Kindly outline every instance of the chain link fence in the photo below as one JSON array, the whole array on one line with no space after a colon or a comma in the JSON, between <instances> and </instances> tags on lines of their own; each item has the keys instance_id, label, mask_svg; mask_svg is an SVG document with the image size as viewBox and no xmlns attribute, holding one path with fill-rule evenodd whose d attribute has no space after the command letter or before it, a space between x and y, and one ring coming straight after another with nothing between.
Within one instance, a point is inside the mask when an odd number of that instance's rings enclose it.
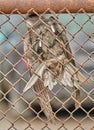
<instances>
[{"instance_id":1,"label":"chain link fence","mask_svg":"<svg viewBox=\"0 0 94 130\"><path fill-rule=\"evenodd\" d=\"M33 9L33 15L23 14L22 15L20 11L16 10L18 14L14 14L15 10L10 14L6 14L1 11L0 20L0 84L0 130L38 130L36 129L43 130L94 130L94 89L93 85L94 75L94 13L87 13L82 8L73 14L67 9L62 10L57 15L52 9L47 9L44 13L40 14Z\"/></svg>"}]
</instances>

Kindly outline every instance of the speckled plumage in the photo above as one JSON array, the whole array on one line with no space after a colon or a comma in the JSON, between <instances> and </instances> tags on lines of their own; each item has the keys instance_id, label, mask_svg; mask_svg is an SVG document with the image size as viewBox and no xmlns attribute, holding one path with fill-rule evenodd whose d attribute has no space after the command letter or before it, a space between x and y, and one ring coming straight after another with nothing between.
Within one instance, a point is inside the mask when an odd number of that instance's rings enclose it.
<instances>
[{"instance_id":1,"label":"speckled plumage","mask_svg":"<svg viewBox=\"0 0 94 130\"><path fill-rule=\"evenodd\" d=\"M24 50L26 58L28 63L31 68L30 72L31 76L30 80L29 81L24 89L24 92L31 88L32 86L36 86L35 91L37 88L36 83L38 86L38 81L40 84L40 77L43 82L41 82L41 86L47 87L49 87L44 89L48 89L52 90L53 86L58 82L64 85L65 86L67 85L71 87L74 87L77 94L75 97L78 102L75 102L75 106L78 107L79 105L79 99L80 95L79 86L79 81L81 78L81 81L85 80L84 76L82 76L80 72L77 72L75 75L75 71L77 71L75 66L75 62L73 59L72 53L70 48L69 43L66 36L66 31L61 25L55 18L51 17L48 20L42 17L41 21L37 16L31 16L30 18L29 16L26 22L28 27L28 31L26 35L25 34L24 45ZM48 97L48 103L49 108L45 107L47 108L44 110L50 109L49 115L46 110L46 112L44 112L47 117L51 119L52 113L53 113L51 107L49 103L49 96L46 97ZM41 107L43 107L41 100L43 101L43 97L42 94L44 93L40 93L41 97L40 102ZM45 93L45 97L49 94L47 93ZM45 101L45 99L44 98L44 103ZM33 68L33 72L32 70Z\"/></svg>"},{"instance_id":2,"label":"speckled plumage","mask_svg":"<svg viewBox=\"0 0 94 130\"><path fill-rule=\"evenodd\" d=\"M28 60L29 65L32 66L36 59L36 63L33 66L34 71L36 71L36 69L42 62L42 61L46 62L45 61L55 58L58 58L58 56L66 54L65 55L65 57L69 58L70 60L71 56L70 54L71 52L70 48L68 42L68 41L66 37L66 33L64 27L62 30L60 24L58 24L56 20L52 17L51 16L48 20L43 18L42 20L46 23L46 25L41 21L40 20L38 21L36 23L36 20L38 20L38 17L34 18L33 16L33 18L29 18L28 22L29 30L28 34L25 37L24 49L26 56ZM53 63L47 67L54 73L54 76L52 75L54 78L59 78L60 80L61 75L61 73L63 78L63 73L64 69L63 64L63 60L61 60L62 64L61 65L58 61ZM65 51L64 46L68 51L69 52ZM73 59L70 61L74 63ZM39 46L40 42L42 47ZM40 59L40 60L37 59L41 58ZM33 30L34 28L34 32Z\"/></svg>"}]
</instances>

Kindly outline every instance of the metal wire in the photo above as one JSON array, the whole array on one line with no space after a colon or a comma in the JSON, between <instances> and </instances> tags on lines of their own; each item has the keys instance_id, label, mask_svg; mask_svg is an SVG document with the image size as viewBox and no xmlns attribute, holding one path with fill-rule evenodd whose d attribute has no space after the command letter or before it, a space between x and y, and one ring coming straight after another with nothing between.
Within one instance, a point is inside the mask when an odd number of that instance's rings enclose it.
<instances>
[{"instance_id":1,"label":"metal wire","mask_svg":"<svg viewBox=\"0 0 94 130\"><path fill-rule=\"evenodd\" d=\"M74 13L81 9L82 7L86 12L91 13L93 13L94 11L94 1L92 0L75 0L75 3L74 0L65 0L67 1L63 0L60 1L56 0L41 0L43 1L35 0L27 0L29 1L22 0L18 0L14 1L8 0L9 1L5 0L1 0L0 3L0 11L1 11L8 14L12 12L13 13L17 13L17 9L18 10L22 13L24 14L28 12L29 13L33 13L34 10L38 12L36 13L42 13L46 11L44 10L50 9L56 12L56 13L65 12L66 12L66 8L67 9L71 12Z\"/></svg>"},{"instance_id":2,"label":"metal wire","mask_svg":"<svg viewBox=\"0 0 94 130\"><path fill-rule=\"evenodd\" d=\"M85 12L84 8L79 10L74 14L67 9L65 9L67 13L63 14L61 10L57 15L52 9L47 9L41 14L37 14L39 13L33 9L33 13L37 15L39 19L34 23L33 27L28 29L27 24L27 15L24 15L18 10L15 11L19 14L15 15L13 13L9 14L5 14L4 12L1 12L0 19L1 19L0 24L0 69L0 129L3 130L21 130L19 129L28 130L37 130L35 129L44 130L94 130L94 89L93 85L94 75L94 40L94 14L92 13L90 14ZM53 70L59 65L59 69L61 66L65 67L68 63L69 65L73 59L76 65L74 68L72 64L71 65L74 71L73 75L73 79L77 73L81 73L85 78L80 84L80 98L79 96L79 92L77 88L72 88L67 85L65 86L62 82L59 84L54 86L53 90L49 90L48 87L44 87L44 79L39 76L33 66L36 66L37 62L43 63L47 67L47 71L51 73L53 77L55 77L57 82L61 82L56 74L57 71ZM66 60L65 57L61 60L55 54L48 46L47 41L41 38L41 35L37 32L35 27L40 20L41 24L49 31L52 38L54 38L54 41L58 43L59 46L62 46L63 50L69 56ZM35 40L29 51L32 52L32 56L36 54L37 59L29 64L27 57L28 50L24 51L24 41L28 46L28 39L27 41L29 35L31 35L31 39L37 37L47 49L47 57L49 54L53 57L49 63L49 59L45 60L41 59L41 54L39 54L33 49L36 44ZM43 19L43 15L44 16L49 19L50 16L54 16L56 24L58 24L59 29L61 34L62 33L67 39L65 44L63 44L58 35L51 30L51 26ZM32 87L28 91L24 92L23 91L30 78L33 74L38 75L38 82ZM68 44L73 52L72 53L67 49ZM34 36L32 36L31 32L33 32ZM46 65L50 63L50 67ZM70 69L66 70L70 73ZM55 51L57 51L57 47ZM53 118L55 121L54 123Z\"/></svg>"}]
</instances>

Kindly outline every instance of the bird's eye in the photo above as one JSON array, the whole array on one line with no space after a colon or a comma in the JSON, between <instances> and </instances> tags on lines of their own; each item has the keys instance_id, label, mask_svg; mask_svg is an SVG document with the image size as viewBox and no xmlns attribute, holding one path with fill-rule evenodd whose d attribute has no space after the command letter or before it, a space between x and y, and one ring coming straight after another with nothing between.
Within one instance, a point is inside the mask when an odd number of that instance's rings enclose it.
<instances>
[{"instance_id":1,"label":"bird's eye","mask_svg":"<svg viewBox=\"0 0 94 130\"><path fill-rule=\"evenodd\" d=\"M57 36L59 34L58 29L57 31L55 27L52 23L51 28L52 32L56 34Z\"/></svg>"},{"instance_id":2,"label":"bird's eye","mask_svg":"<svg viewBox=\"0 0 94 130\"><path fill-rule=\"evenodd\" d=\"M42 48L42 44L41 39L38 44L38 46Z\"/></svg>"},{"instance_id":3,"label":"bird's eye","mask_svg":"<svg viewBox=\"0 0 94 130\"><path fill-rule=\"evenodd\" d=\"M37 53L41 54L40 53L42 52L42 41L40 39L38 43Z\"/></svg>"},{"instance_id":4,"label":"bird's eye","mask_svg":"<svg viewBox=\"0 0 94 130\"><path fill-rule=\"evenodd\" d=\"M55 29L53 25L51 25L51 29L53 33L54 32L55 34Z\"/></svg>"}]
</instances>

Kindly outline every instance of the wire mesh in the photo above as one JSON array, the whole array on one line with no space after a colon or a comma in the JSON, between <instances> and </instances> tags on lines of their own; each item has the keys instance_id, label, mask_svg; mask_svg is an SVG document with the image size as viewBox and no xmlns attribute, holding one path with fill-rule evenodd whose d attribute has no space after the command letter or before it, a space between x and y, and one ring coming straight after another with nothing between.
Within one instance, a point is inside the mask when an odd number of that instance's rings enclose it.
<instances>
[{"instance_id":1,"label":"wire mesh","mask_svg":"<svg viewBox=\"0 0 94 130\"><path fill-rule=\"evenodd\" d=\"M91 14L87 13L82 9L78 10L78 12L74 14L67 9L62 10L57 15L52 9L47 9L43 14L39 14L33 9L33 16L28 17L28 13L24 15L19 12L21 11L15 10L18 14L14 14L15 9L11 14L6 14L1 11L0 20L0 60L0 130L21 130L19 129L28 130L53 130L94 130L94 89L93 85L94 71L94 21L94 15L92 12Z\"/></svg>"}]
</instances>

